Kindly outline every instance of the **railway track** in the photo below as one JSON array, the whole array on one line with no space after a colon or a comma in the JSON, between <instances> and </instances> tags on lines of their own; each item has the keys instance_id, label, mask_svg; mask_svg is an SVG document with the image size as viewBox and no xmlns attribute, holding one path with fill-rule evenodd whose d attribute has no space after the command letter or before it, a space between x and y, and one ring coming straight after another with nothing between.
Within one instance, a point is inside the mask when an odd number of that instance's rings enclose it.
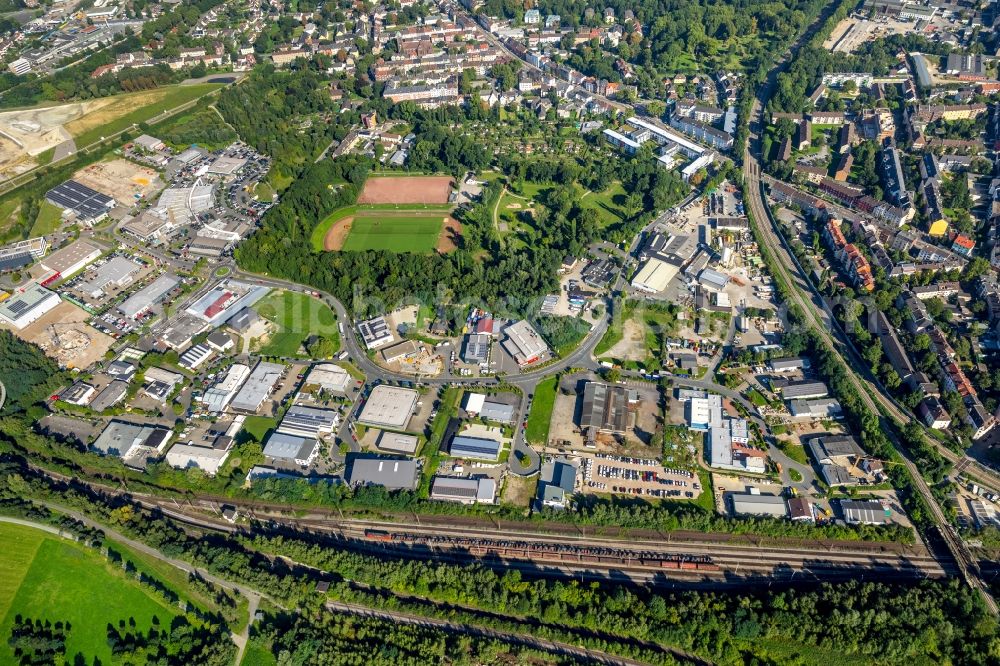
<instances>
[{"instance_id":1,"label":"railway track","mask_svg":"<svg viewBox=\"0 0 1000 666\"><path fill-rule=\"evenodd\" d=\"M948 576L957 573L952 567L944 566L923 547L846 541L834 547L797 547L673 540L633 542L597 538L567 538L555 535L517 535L505 533L485 536L482 531L451 526L419 526L360 520L332 521L327 519L260 516L256 518L277 528L299 530L331 539L334 547L421 560L433 559L464 563L503 564L507 568L532 569L540 565L557 567L564 572L603 572L602 578L610 571L626 572L634 580L723 580L731 583L802 578L841 579L873 574L893 579ZM242 531L241 527L168 507L159 507L168 515L199 527L232 532Z\"/></svg>"},{"instance_id":2,"label":"railway track","mask_svg":"<svg viewBox=\"0 0 1000 666\"><path fill-rule=\"evenodd\" d=\"M789 287L791 300L798 306L806 320L807 326L816 332L849 369L847 376L855 390L872 414L881 415L885 421L887 435L913 482L914 489L920 494L932 514L936 531L963 580L978 593L993 616L1000 615L1000 609L982 578L978 562L948 522L925 480L913 461L909 451L892 432L891 426L898 428L912 419L883 394L884 387L870 377L854 370L865 366L857 351L824 302L778 230L777 223L767 205L757 155L760 151L759 134L752 133L744 154L744 171L749 208L755 219L755 227L764 245L775 258L773 269ZM770 92L766 84L758 92L753 113L758 129L763 127L763 109ZM829 317L831 325L827 327L821 312Z\"/></svg>"},{"instance_id":3,"label":"railway track","mask_svg":"<svg viewBox=\"0 0 1000 666\"><path fill-rule=\"evenodd\" d=\"M524 524L508 524L451 516L440 516L441 525L433 523L435 517L422 517L419 524L367 519L345 518L332 511L314 510L303 516L289 515L292 509L286 505L211 497L173 499L90 483L84 484L103 492L129 496L134 501L198 529L237 533L246 529L222 519L220 512L222 504L233 505L244 515L265 526L292 531L302 530L332 540L337 547L422 560L432 559L463 564L474 563L537 574L602 579L619 576L635 582L663 585L695 582L725 584L765 583L786 580L835 580L868 576L884 579L910 579L954 575L956 571L940 562L922 545L909 545L887 542L857 542L759 538L742 535L695 533L663 533L647 530L613 536L585 533L569 525L555 525L565 532L551 533L527 530ZM391 550L382 540L369 538L372 532L401 535ZM50 475L70 482L70 477L45 471Z\"/></svg>"}]
</instances>

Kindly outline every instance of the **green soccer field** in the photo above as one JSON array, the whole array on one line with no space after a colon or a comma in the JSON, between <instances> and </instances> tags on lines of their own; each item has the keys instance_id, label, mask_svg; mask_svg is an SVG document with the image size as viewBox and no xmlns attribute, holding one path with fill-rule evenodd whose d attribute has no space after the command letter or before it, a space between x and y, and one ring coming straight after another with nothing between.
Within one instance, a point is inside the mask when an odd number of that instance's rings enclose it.
<instances>
[{"instance_id":1,"label":"green soccer field","mask_svg":"<svg viewBox=\"0 0 1000 666\"><path fill-rule=\"evenodd\" d=\"M375 216L363 215L355 216L350 230L344 242L343 250L348 251L383 250L397 252L428 253L436 248L443 222L443 213L430 216Z\"/></svg>"}]
</instances>

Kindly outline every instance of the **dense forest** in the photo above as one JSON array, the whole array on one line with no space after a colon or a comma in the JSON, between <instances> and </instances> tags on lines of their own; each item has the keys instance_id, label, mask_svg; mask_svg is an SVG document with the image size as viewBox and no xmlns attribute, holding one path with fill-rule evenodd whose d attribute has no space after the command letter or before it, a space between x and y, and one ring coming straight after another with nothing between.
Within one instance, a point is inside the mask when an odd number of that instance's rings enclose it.
<instances>
[{"instance_id":1,"label":"dense forest","mask_svg":"<svg viewBox=\"0 0 1000 666\"><path fill-rule=\"evenodd\" d=\"M157 136L167 143L179 148L196 144L209 147L223 146L227 145L237 138L236 132L221 119L215 110L209 108L207 100L201 100L194 109L157 126L156 130Z\"/></svg>"}]
</instances>

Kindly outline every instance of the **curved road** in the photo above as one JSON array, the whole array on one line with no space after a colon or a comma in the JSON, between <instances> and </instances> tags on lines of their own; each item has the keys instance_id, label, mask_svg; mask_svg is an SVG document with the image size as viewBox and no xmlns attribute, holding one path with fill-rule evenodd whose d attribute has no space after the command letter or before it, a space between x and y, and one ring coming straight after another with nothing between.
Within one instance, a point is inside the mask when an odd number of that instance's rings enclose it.
<instances>
[{"instance_id":1,"label":"curved road","mask_svg":"<svg viewBox=\"0 0 1000 666\"><path fill-rule=\"evenodd\" d=\"M353 320L343 303L330 293L290 281L265 275L246 272L234 267L231 276L264 286L318 294L321 301L334 311L339 321L345 323L342 345L348 356L366 376L368 382L414 382L436 386L453 385L481 385L498 384L500 379L493 377L472 377L457 375L446 372L434 377L413 376L387 370L373 362L359 343L354 328L350 324ZM596 322L578 347L568 355L542 367L516 375L503 377L503 381L519 389L521 393L515 420L515 433L511 450L526 460L526 465L511 464L509 468L512 474L527 476L537 473L541 465L540 455L526 440L520 424L526 420L531 396L540 380L570 368L597 369L597 364L593 357L593 351L610 324L611 308L605 303L605 314ZM344 422L341 439L349 443L354 452L361 449L348 433L348 418ZM617 279L621 281L621 270Z\"/></svg>"}]
</instances>

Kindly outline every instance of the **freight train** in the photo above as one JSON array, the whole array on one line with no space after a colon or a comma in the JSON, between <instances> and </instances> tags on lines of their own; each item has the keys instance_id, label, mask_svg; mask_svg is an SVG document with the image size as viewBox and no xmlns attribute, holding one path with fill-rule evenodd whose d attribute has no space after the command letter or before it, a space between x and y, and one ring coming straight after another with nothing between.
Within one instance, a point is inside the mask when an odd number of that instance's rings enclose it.
<instances>
[{"instance_id":1,"label":"freight train","mask_svg":"<svg viewBox=\"0 0 1000 666\"><path fill-rule=\"evenodd\" d=\"M459 550L486 560L494 559L541 560L558 562L655 568L705 572L718 572L721 568L713 562L711 557L704 555L676 554L573 545L430 535L381 531L368 529L364 533L365 539L382 548L422 548L430 550Z\"/></svg>"}]
</instances>

